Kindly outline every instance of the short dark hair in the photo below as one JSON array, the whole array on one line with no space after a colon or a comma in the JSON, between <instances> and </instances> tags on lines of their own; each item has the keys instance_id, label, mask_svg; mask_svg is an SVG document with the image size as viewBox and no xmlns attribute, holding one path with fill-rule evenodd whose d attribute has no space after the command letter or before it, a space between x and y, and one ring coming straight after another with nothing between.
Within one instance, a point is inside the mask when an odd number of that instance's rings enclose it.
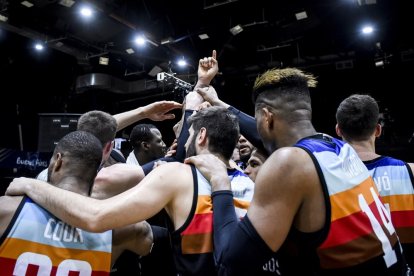
<instances>
[{"instance_id":1,"label":"short dark hair","mask_svg":"<svg viewBox=\"0 0 414 276\"><path fill-rule=\"evenodd\" d=\"M253 102L256 102L257 98L265 91L278 90L281 92L288 93L303 94L307 95L309 94L308 89L310 87L316 87L317 83L316 79L313 75L296 68L286 68L282 69L278 68L274 68L267 71L261 75L256 78L253 88Z\"/></svg>"},{"instance_id":2,"label":"short dark hair","mask_svg":"<svg viewBox=\"0 0 414 276\"><path fill-rule=\"evenodd\" d=\"M309 91L309 87L316 87L317 83L316 79L312 74L306 73L296 68L286 68L282 69L272 69L257 77L253 89L253 99L255 103L255 109L256 111L265 106L277 109L279 113L283 112L285 119L290 120L306 119L311 120L312 113L310 92ZM298 114L297 110L303 111ZM308 112L302 112L306 110Z\"/></svg>"},{"instance_id":3,"label":"short dark hair","mask_svg":"<svg viewBox=\"0 0 414 276\"><path fill-rule=\"evenodd\" d=\"M193 128L194 132L197 133L202 127L206 128L209 141L209 150L213 153L217 153L221 155L226 159L230 159L239 138L239 125L238 118L224 107L213 106L199 111L188 118L188 125Z\"/></svg>"},{"instance_id":4,"label":"short dark hair","mask_svg":"<svg viewBox=\"0 0 414 276\"><path fill-rule=\"evenodd\" d=\"M92 185L96 176L97 172L102 160L102 143L92 134L85 131L73 131L61 138L55 147L54 154L60 153L71 160L67 163L72 173L85 180Z\"/></svg>"},{"instance_id":5,"label":"short dark hair","mask_svg":"<svg viewBox=\"0 0 414 276\"><path fill-rule=\"evenodd\" d=\"M379 120L379 108L375 99L369 95L357 94L353 94L342 101L336 111L336 118L338 126L340 129L342 134L346 140L353 141L351 140L359 141L368 139L372 134L374 132Z\"/></svg>"},{"instance_id":6,"label":"short dark hair","mask_svg":"<svg viewBox=\"0 0 414 276\"><path fill-rule=\"evenodd\" d=\"M134 126L130 134L129 142L134 149L139 147L140 143L144 141L147 142L151 141L152 138L153 140L153 132L152 134L151 129L158 129L155 125L151 124L139 124Z\"/></svg>"},{"instance_id":7,"label":"short dark hair","mask_svg":"<svg viewBox=\"0 0 414 276\"><path fill-rule=\"evenodd\" d=\"M116 120L113 116L108 113L101 111L97 110L93 110L82 114L78 121L77 130L86 131L96 136L103 145L114 140L116 135L118 125Z\"/></svg>"}]
</instances>

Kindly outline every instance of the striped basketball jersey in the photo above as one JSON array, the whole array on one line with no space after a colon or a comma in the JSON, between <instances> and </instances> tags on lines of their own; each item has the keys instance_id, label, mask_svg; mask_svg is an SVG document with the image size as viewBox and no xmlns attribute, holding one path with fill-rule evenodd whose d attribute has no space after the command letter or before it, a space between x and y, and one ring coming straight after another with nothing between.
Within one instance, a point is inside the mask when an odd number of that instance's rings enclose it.
<instances>
[{"instance_id":1,"label":"striped basketball jersey","mask_svg":"<svg viewBox=\"0 0 414 276\"><path fill-rule=\"evenodd\" d=\"M387 275L387 271L401 266L401 256L400 247L394 227L391 221L390 216L381 199L373 179L353 148L349 144L324 134L320 134L305 138L299 141L295 146L300 147L310 154L318 173L325 196L326 215L327 221L321 235L319 244L315 244L316 249L313 268L321 271L328 275L339 275L345 271L348 276L351 271L357 273L364 271L369 271L374 275ZM311 250L306 249L308 254Z\"/></svg>"},{"instance_id":2,"label":"striped basketball jersey","mask_svg":"<svg viewBox=\"0 0 414 276\"><path fill-rule=\"evenodd\" d=\"M386 156L382 156L371 161L365 161L364 163L373 177L385 205L391 214L391 219L395 228L400 241L403 247L404 254L412 269L414 265L414 186L413 188L414 180L413 175L410 167L406 162Z\"/></svg>"},{"instance_id":3,"label":"striped basketball jersey","mask_svg":"<svg viewBox=\"0 0 414 276\"><path fill-rule=\"evenodd\" d=\"M213 257L213 211L211 195L211 185L195 167L191 165L193 176L194 189L193 204L189 215L183 226L171 233L172 244L176 266L179 275L187 275L210 276L216 274L215 265ZM247 175L237 170L229 170L228 172L234 197L234 201L237 217L242 218L247 213L247 209L253 196L254 184Z\"/></svg>"},{"instance_id":4,"label":"striped basketball jersey","mask_svg":"<svg viewBox=\"0 0 414 276\"><path fill-rule=\"evenodd\" d=\"M112 237L112 231L107 231L103 233L90 233L71 226L63 222L35 203L29 197L24 197L15 213L11 222L6 230L0 240L0 274L3 275L75 275L86 276L90 275L97 276L109 275L111 263Z\"/></svg>"}]
</instances>

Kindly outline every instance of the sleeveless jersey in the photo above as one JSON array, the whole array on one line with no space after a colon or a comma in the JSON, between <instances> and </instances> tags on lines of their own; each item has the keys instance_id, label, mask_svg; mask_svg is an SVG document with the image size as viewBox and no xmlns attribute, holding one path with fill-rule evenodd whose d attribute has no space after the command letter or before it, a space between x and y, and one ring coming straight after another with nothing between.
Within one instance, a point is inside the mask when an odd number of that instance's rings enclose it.
<instances>
[{"instance_id":1,"label":"sleeveless jersey","mask_svg":"<svg viewBox=\"0 0 414 276\"><path fill-rule=\"evenodd\" d=\"M194 189L193 204L189 215L184 225L175 231L172 229L171 237L177 271L179 275L188 275L207 276L216 275L216 271L213 254L213 211L211 195L211 185L195 167L191 165L193 176ZM237 170L228 170L228 174L231 182L237 217L242 218L247 213L247 209L253 196L254 184L247 175Z\"/></svg>"},{"instance_id":2,"label":"sleeveless jersey","mask_svg":"<svg viewBox=\"0 0 414 276\"><path fill-rule=\"evenodd\" d=\"M86 276L90 275L97 276L109 275L111 263L112 231L107 231L103 233L90 233L71 226L63 222L35 203L29 197L24 197L17 210L10 224L0 240L0 275L67 275L78 272L80 276Z\"/></svg>"},{"instance_id":3,"label":"sleeveless jersey","mask_svg":"<svg viewBox=\"0 0 414 276\"><path fill-rule=\"evenodd\" d=\"M319 134L314 136L305 138L299 141L295 146L302 148L309 153L316 167L325 195L326 216L327 222L317 249L317 264L313 267L326 271L351 272L354 267L356 272L369 268L373 275L376 275L401 266L401 256L400 247L394 227L391 221L390 216L381 199L373 179L353 148L349 144L324 134Z\"/></svg>"},{"instance_id":4,"label":"sleeveless jersey","mask_svg":"<svg viewBox=\"0 0 414 276\"><path fill-rule=\"evenodd\" d=\"M414 265L414 190L413 186L414 180L411 169L406 162L386 156L382 156L371 161L365 161L364 163L373 177L385 205L391 214L391 219L403 248L404 254L412 269Z\"/></svg>"}]
</instances>

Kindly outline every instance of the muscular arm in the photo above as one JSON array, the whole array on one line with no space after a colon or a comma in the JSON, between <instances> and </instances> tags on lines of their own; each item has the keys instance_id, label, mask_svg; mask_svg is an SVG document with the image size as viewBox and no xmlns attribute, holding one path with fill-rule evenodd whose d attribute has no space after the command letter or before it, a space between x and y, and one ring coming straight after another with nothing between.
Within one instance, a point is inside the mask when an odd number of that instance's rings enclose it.
<instances>
[{"instance_id":1,"label":"muscular arm","mask_svg":"<svg viewBox=\"0 0 414 276\"><path fill-rule=\"evenodd\" d=\"M19 195L25 193L30 196L33 200L61 219L72 225L91 232L102 232L110 229L114 229L144 220L154 215L164 208L168 211L172 204L178 208L190 208L188 202L182 207L175 202L185 201L183 197L191 193L192 181L191 169L187 166L177 162L173 162L164 165L153 171L147 176L137 185L126 191L116 196L103 200L98 200L57 188L49 184L44 182L26 178L15 178L8 188L6 193L10 195ZM173 220L186 211L176 210Z\"/></svg>"},{"instance_id":2,"label":"muscular arm","mask_svg":"<svg viewBox=\"0 0 414 276\"><path fill-rule=\"evenodd\" d=\"M268 261L271 256L279 249L285 240L293 223L300 230L314 231L321 228L320 220L315 218L316 224L310 223L304 227L301 208L308 208L307 195L313 194L315 185L320 185L315 168L308 154L301 149L295 148L283 148L273 153L263 165L257 176L254 196L245 218L240 222L235 222L233 203L229 186L225 179L217 176L221 169L216 166L211 165L211 161L204 164L193 158L190 159L211 183L213 190L220 190L220 192L215 192L213 197L215 250L221 275L235 275L242 274L248 271L247 275Z\"/></svg>"},{"instance_id":3,"label":"muscular arm","mask_svg":"<svg viewBox=\"0 0 414 276\"><path fill-rule=\"evenodd\" d=\"M257 175L255 189L253 199L248 210L248 215L253 226L264 241L273 251L277 251L285 240L300 206L304 200L304 193L307 192L306 185L302 185L310 181L307 176L308 171L305 161L310 162L311 169L315 170L312 161L306 152L301 149L295 148L282 148L273 153L263 165Z\"/></svg>"},{"instance_id":4,"label":"muscular arm","mask_svg":"<svg viewBox=\"0 0 414 276\"><path fill-rule=\"evenodd\" d=\"M186 155L185 144L189 136L189 126L187 122L188 119L203 101L201 96L194 92L190 92L186 97L184 106L183 115L181 122L181 129L177 138L177 146L175 158L182 163Z\"/></svg>"},{"instance_id":5,"label":"muscular arm","mask_svg":"<svg viewBox=\"0 0 414 276\"><path fill-rule=\"evenodd\" d=\"M98 199L103 199L111 197L121 193L125 191L138 184L142 180L145 175L143 170L141 166L125 164L121 163L116 164L103 168L99 171L95 179L94 184L92 190L91 197Z\"/></svg>"},{"instance_id":6,"label":"muscular arm","mask_svg":"<svg viewBox=\"0 0 414 276\"><path fill-rule=\"evenodd\" d=\"M149 162L144 164L141 166L144 174L146 175L150 173L155 167L154 167L156 162L182 162L182 158L180 161L177 157L173 156L175 157L163 157ZM184 152L185 154L185 150L184 148Z\"/></svg>"},{"instance_id":7,"label":"muscular arm","mask_svg":"<svg viewBox=\"0 0 414 276\"><path fill-rule=\"evenodd\" d=\"M113 266L118 257L122 254L123 251L128 250L138 255L143 256L149 254L151 250L153 242L153 237L151 227L147 222L143 221L135 224L113 230L112 266Z\"/></svg>"},{"instance_id":8,"label":"muscular arm","mask_svg":"<svg viewBox=\"0 0 414 276\"><path fill-rule=\"evenodd\" d=\"M242 135L256 147L258 147L264 149L261 138L260 137L257 130L255 118L239 110L232 106L227 107L231 112L237 116L239 120L240 132Z\"/></svg>"},{"instance_id":9,"label":"muscular arm","mask_svg":"<svg viewBox=\"0 0 414 276\"><path fill-rule=\"evenodd\" d=\"M208 86L210 87L198 88L197 87L196 92L202 96L204 100L209 102L211 105L224 107L237 116L239 120L240 131L242 135L256 147L260 147L260 148L264 149L261 139L257 131L255 118L247 114L224 102L219 98L217 93L213 86Z\"/></svg>"},{"instance_id":10,"label":"muscular arm","mask_svg":"<svg viewBox=\"0 0 414 276\"><path fill-rule=\"evenodd\" d=\"M189 127L187 121L189 117L193 114L193 110L185 110L182 124L182 128L180 133L177 139L177 146L175 158L180 161L182 163L186 155L185 144L187 142L189 135Z\"/></svg>"},{"instance_id":11,"label":"muscular arm","mask_svg":"<svg viewBox=\"0 0 414 276\"><path fill-rule=\"evenodd\" d=\"M15 212L17 209L23 198L24 197L18 196L1 196L0 199L0 238L6 230L10 223L13 217Z\"/></svg>"},{"instance_id":12,"label":"muscular arm","mask_svg":"<svg viewBox=\"0 0 414 276\"><path fill-rule=\"evenodd\" d=\"M145 106L141 107L128 111L114 115L113 116L116 120L118 124L117 132L132 124L136 122L147 118L153 121L160 121L168 119L174 119L176 115L169 113L172 110L177 109L182 107L182 105L176 102L172 101L158 101Z\"/></svg>"}]
</instances>

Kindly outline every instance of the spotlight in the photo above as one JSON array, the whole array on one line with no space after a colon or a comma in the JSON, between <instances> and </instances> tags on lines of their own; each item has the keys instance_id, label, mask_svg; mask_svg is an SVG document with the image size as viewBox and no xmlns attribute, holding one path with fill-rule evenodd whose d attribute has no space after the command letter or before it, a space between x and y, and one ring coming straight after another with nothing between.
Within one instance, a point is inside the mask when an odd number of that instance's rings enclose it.
<instances>
[{"instance_id":1,"label":"spotlight","mask_svg":"<svg viewBox=\"0 0 414 276\"><path fill-rule=\"evenodd\" d=\"M181 67L183 67L187 65L187 63L185 59L183 57L181 60L180 58L177 62L177 64Z\"/></svg>"},{"instance_id":2,"label":"spotlight","mask_svg":"<svg viewBox=\"0 0 414 276\"><path fill-rule=\"evenodd\" d=\"M34 47L37 51L41 51L45 48L44 47L43 43L38 42L36 43L35 43Z\"/></svg>"},{"instance_id":3,"label":"spotlight","mask_svg":"<svg viewBox=\"0 0 414 276\"><path fill-rule=\"evenodd\" d=\"M242 32L243 30L242 26L240 25L241 24L237 25L233 27L229 30L234 36Z\"/></svg>"},{"instance_id":4,"label":"spotlight","mask_svg":"<svg viewBox=\"0 0 414 276\"><path fill-rule=\"evenodd\" d=\"M135 43L140 46L143 46L145 44L146 40L146 38L142 35L140 35L135 38Z\"/></svg>"}]
</instances>

